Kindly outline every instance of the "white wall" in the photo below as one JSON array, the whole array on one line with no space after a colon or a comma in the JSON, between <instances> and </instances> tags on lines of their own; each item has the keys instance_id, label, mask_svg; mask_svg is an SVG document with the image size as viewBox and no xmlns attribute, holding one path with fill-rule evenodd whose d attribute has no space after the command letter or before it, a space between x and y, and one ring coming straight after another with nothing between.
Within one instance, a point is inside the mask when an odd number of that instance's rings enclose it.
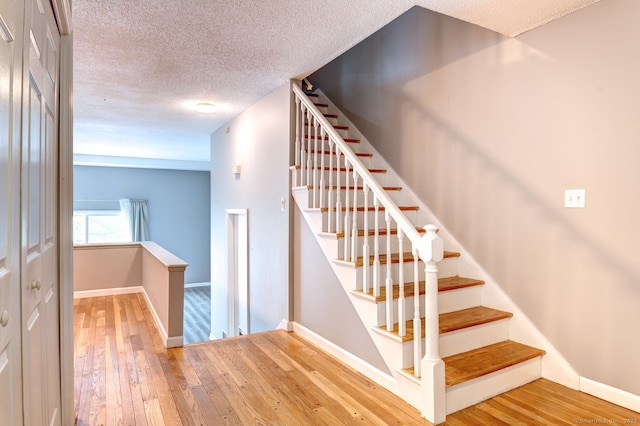
<instances>
[{"instance_id":1,"label":"white wall","mask_svg":"<svg viewBox=\"0 0 640 426\"><path fill-rule=\"evenodd\" d=\"M210 181L209 172L82 166L74 166L74 200L117 200L121 198L138 198L147 199L149 203L149 222L151 239L189 264L185 274L185 283L210 282L210 201Z\"/></svg>"},{"instance_id":2,"label":"white wall","mask_svg":"<svg viewBox=\"0 0 640 426\"><path fill-rule=\"evenodd\" d=\"M218 338L222 337L222 330L227 330L227 209L248 209L249 257L249 285L250 333L276 329L282 319L289 319L289 183L290 133L290 87L288 83L269 94L212 134L211 139L211 227L212 301L212 334ZM233 165L241 165L241 174L237 176L231 173ZM281 212L281 198L286 200L285 209Z\"/></svg>"},{"instance_id":3,"label":"white wall","mask_svg":"<svg viewBox=\"0 0 640 426\"><path fill-rule=\"evenodd\" d=\"M640 2L633 0L603 0L513 40L473 25L416 7L312 76L310 80L336 102L463 245L497 281L580 375L640 395L640 340L635 329L640 323L640 263L637 258L640 235L640 142L640 83ZM563 191L574 188L586 188L586 209L563 208Z\"/></svg>"}]
</instances>

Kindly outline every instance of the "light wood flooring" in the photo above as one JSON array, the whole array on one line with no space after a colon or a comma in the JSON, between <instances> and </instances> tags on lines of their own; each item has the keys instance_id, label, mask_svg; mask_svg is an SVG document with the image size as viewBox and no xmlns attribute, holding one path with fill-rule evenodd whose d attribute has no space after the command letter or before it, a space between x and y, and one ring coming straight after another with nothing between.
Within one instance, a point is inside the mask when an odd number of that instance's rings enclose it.
<instances>
[{"instance_id":1,"label":"light wood flooring","mask_svg":"<svg viewBox=\"0 0 640 426\"><path fill-rule=\"evenodd\" d=\"M74 308L75 358L75 407L78 425L336 425L369 424L379 425L402 424L411 425L428 424L414 408L293 333L276 331L202 343L166 350L163 346L143 297L139 294L76 299ZM583 424L600 422L632 424L639 421L640 414L545 380L537 381L447 417L447 425L498 425Z\"/></svg>"}]
</instances>

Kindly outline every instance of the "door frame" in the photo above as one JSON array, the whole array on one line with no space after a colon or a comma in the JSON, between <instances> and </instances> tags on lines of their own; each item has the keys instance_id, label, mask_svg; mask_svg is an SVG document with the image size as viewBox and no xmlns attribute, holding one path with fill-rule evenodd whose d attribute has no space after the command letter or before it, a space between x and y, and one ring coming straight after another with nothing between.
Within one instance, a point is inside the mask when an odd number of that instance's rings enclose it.
<instances>
[{"instance_id":1,"label":"door frame","mask_svg":"<svg viewBox=\"0 0 640 426\"><path fill-rule=\"evenodd\" d=\"M75 420L74 397L74 383L73 288L73 241L72 236L73 226L72 221L73 209L73 47L71 4L70 0L53 0L52 3L60 34L59 106L58 169L59 176L58 183L58 233L59 275L60 351L61 394L61 412L62 424L73 424Z\"/></svg>"},{"instance_id":2,"label":"door frame","mask_svg":"<svg viewBox=\"0 0 640 426\"><path fill-rule=\"evenodd\" d=\"M244 256L246 260L246 319L246 330L242 330L247 334L250 333L250 301L249 290L250 286L249 267L249 213L248 209L226 209L227 233L227 337L238 336L239 325L241 322L238 317L237 308L240 297L239 296L240 288L237 281L237 277L236 273L238 269L236 256L237 250L237 220L243 220L246 233L245 251Z\"/></svg>"}]
</instances>

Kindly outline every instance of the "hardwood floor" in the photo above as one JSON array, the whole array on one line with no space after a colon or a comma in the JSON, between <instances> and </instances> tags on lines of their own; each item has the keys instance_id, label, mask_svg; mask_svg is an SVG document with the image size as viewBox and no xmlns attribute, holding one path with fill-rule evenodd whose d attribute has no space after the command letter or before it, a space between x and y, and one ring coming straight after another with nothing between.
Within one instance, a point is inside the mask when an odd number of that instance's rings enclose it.
<instances>
[{"instance_id":1,"label":"hardwood floor","mask_svg":"<svg viewBox=\"0 0 640 426\"><path fill-rule=\"evenodd\" d=\"M428 424L414 408L293 333L276 331L195 344L168 350L164 349L148 309L141 294L76 299L74 307L75 373L75 407L78 425L299 425L404 424L411 425ZM639 414L545 380L540 380L447 417L447 425L583 424L601 421L632 424L640 419Z\"/></svg>"}]
</instances>

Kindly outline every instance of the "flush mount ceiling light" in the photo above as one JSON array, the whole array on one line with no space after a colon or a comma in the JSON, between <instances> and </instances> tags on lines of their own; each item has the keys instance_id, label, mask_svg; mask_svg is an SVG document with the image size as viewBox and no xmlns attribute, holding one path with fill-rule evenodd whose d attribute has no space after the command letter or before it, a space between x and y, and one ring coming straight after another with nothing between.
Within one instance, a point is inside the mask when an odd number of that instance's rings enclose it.
<instances>
[{"instance_id":1,"label":"flush mount ceiling light","mask_svg":"<svg viewBox=\"0 0 640 426\"><path fill-rule=\"evenodd\" d=\"M214 104L210 103L197 103L195 106L195 110L196 112L205 113L212 113L216 111L216 107Z\"/></svg>"}]
</instances>

